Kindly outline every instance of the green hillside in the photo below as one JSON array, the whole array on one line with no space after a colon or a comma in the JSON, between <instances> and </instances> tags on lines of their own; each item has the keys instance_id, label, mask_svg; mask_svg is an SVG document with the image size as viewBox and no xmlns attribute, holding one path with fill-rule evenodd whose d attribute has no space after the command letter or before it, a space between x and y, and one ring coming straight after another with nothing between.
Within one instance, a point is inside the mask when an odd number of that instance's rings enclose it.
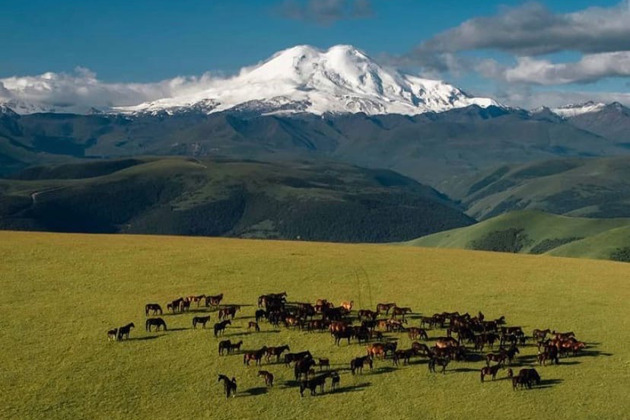
<instances>
[{"instance_id":1,"label":"green hillside","mask_svg":"<svg viewBox=\"0 0 630 420\"><path fill-rule=\"evenodd\" d=\"M106 233L138 233L295 239L352 242L385 242L411 239L421 235L474 223L453 202L433 189L392 171L359 168L351 165L329 162L267 162L221 159L192 159L176 158L139 158L31 168L8 179L0 179L0 229Z\"/></svg>"},{"instance_id":2,"label":"green hillside","mask_svg":"<svg viewBox=\"0 0 630 420\"><path fill-rule=\"evenodd\" d=\"M560 159L516 165L506 165L490 171L479 177L463 177L451 183L444 191L467 207L467 213L478 220L490 218L513 210L539 210L562 215L603 218L618 217L630 217L630 157L615 157L613 158L582 158Z\"/></svg>"},{"instance_id":3,"label":"green hillside","mask_svg":"<svg viewBox=\"0 0 630 420\"><path fill-rule=\"evenodd\" d=\"M625 260L617 251L630 247L630 219L595 219L561 216L535 211L515 211L489 219L468 227L455 229L426 236L407 242L408 245L427 247L468 249L531 254L546 254L573 257Z\"/></svg>"},{"instance_id":4,"label":"green hillside","mask_svg":"<svg viewBox=\"0 0 630 420\"><path fill-rule=\"evenodd\" d=\"M366 245L130 235L82 235L0 231L0 317L4 352L0 352L1 419L171 419L175 418L248 419L437 419L624 419L630 411L628 363L630 359L630 328L626 314L630 291L630 265L604 261L380 245ZM419 317L445 311L483 312L489 320L504 315L509 325L520 325L529 336L535 327L571 331L588 345L579 356L562 357L559 365L536 366L536 345L521 346L511 368L536 367L543 382L530 390L514 390L503 369L495 381L480 382L479 369L486 364L483 355L470 350L466 361L451 361L445 374L428 372L427 358L413 357L410 365L394 366L391 359L375 361L374 369L353 376L349 370L349 360L366 354L365 342L335 345L329 332L311 332L260 322L261 332L249 330L259 294L286 291L290 302L312 302L323 297L337 304L345 300L354 300L353 320L356 326L356 309L373 308L379 302L392 302L413 308L407 326L420 326ZM192 316L209 314L211 325L217 321L217 311L193 307L190 313L163 316L169 331L144 332L146 302L163 304L180 296L224 293L223 303L244 305L222 339L243 340L242 350L288 344L293 352L310 350L315 358L328 358L341 379L339 390L331 393L328 379L325 394L301 398L291 369L281 364L263 362L262 367L244 366L242 353L219 357L218 342L210 330L192 329ZM106 330L131 322L136 325L128 341L107 342ZM217 374L237 377L237 397L226 400ZM408 334L383 332L387 340L396 340L401 350L412 346ZM268 389L257 375L259 368L275 374L275 385ZM446 333L444 329L429 329L429 346Z\"/></svg>"}]
</instances>

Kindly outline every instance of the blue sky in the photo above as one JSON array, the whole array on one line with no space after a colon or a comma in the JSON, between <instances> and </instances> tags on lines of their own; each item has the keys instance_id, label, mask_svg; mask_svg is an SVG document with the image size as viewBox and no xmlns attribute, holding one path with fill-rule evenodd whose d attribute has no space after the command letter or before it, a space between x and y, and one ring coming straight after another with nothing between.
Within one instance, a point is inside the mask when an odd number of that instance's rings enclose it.
<instances>
[{"instance_id":1,"label":"blue sky","mask_svg":"<svg viewBox=\"0 0 630 420\"><path fill-rule=\"evenodd\" d=\"M466 46L446 53L455 55L460 64L456 68L427 65L427 51L433 58L444 53L444 41L437 48L430 43L440 34L447 33L465 22L483 17L499 19L507 11L527 7L522 0L487 0L475 2L460 0L425 1L421 0L214 0L196 1L192 0L72 1L28 0L4 2L0 16L0 35L3 45L0 61L0 79L15 76L38 75L45 72L72 73L76 67L88 68L102 82L153 82L181 75L200 75L206 71L230 74L247 65L252 65L279 50L298 44L309 44L324 48L337 44L351 44L364 50L374 57L404 57L407 67L459 84L462 88L496 95L511 89L549 91L556 85L564 92L628 92L628 78L625 72L625 61L619 66L619 56L603 58L614 61L611 74L592 74L591 68L559 69L570 76L558 76L557 65L571 60L578 62L584 55L626 51L623 44L620 51L601 49L601 45L590 51L575 51L563 45L550 53L534 54L535 60L514 68L521 57L533 55L514 47L504 48L498 44ZM550 0L537 3L550 17L588 10L593 7L609 10L622 9L626 3L618 1ZM532 69L541 67L540 59L553 64L545 81L533 80ZM323 17L316 14L326 5L328 14ZM353 12L359 5L365 9L360 15ZM471 57L476 63L463 63Z\"/></svg>"}]
</instances>

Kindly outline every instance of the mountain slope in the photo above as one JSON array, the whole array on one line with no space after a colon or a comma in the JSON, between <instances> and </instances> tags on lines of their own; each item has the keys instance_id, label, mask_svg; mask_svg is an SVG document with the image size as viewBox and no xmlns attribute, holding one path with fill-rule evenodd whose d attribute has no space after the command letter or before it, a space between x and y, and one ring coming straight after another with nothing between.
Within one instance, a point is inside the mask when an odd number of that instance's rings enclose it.
<instances>
[{"instance_id":1,"label":"mountain slope","mask_svg":"<svg viewBox=\"0 0 630 420\"><path fill-rule=\"evenodd\" d=\"M294 239L351 242L381 242L409 239L424 234L474 223L449 200L434 190L391 171L366 169L335 163L273 163L212 159L194 160L179 158L141 158L116 161L106 161L49 168L34 168L17 175L15 179L0 179L0 229L110 233L121 232Z\"/></svg>"},{"instance_id":2,"label":"mountain slope","mask_svg":"<svg viewBox=\"0 0 630 420\"><path fill-rule=\"evenodd\" d=\"M630 217L630 157L623 156L610 158L560 159L516 165L505 165L476 177L460 178L458 182L452 184L452 189L446 191L449 195L461 201L467 209L467 213L477 219L485 219L510 211L524 209L539 210L573 216L602 217Z\"/></svg>"},{"instance_id":3,"label":"mountain slope","mask_svg":"<svg viewBox=\"0 0 630 420\"><path fill-rule=\"evenodd\" d=\"M469 249L531 254L546 254L570 257L583 257L603 259L621 259L613 258L616 252L630 247L630 219L593 219L561 216L535 211L515 211L483 221L471 226L438 233L419 238L406 243L409 245L425 247Z\"/></svg>"}]
</instances>

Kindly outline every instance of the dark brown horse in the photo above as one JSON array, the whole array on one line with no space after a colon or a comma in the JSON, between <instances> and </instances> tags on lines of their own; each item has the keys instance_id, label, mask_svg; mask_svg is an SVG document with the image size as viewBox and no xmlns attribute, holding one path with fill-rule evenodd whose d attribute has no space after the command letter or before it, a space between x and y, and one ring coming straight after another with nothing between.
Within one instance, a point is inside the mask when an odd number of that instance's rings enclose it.
<instances>
[{"instance_id":1,"label":"dark brown horse","mask_svg":"<svg viewBox=\"0 0 630 420\"><path fill-rule=\"evenodd\" d=\"M402 350L398 350L394 352L392 359L394 365L398 366L399 362L402 358L403 361L404 366L405 365L409 364L411 357L415 356L416 355L416 351L412 348L410 349Z\"/></svg>"},{"instance_id":2,"label":"dark brown horse","mask_svg":"<svg viewBox=\"0 0 630 420\"><path fill-rule=\"evenodd\" d=\"M228 349L228 353L233 353L237 351L241 352L240 351L241 347L243 343L243 342L241 339L239 342L235 343L230 343Z\"/></svg>"},{"instance_id":3,"label":"dark brown horse","mask_svg":"<svg viewBox=\"0 0 630 420\"><path fill-rule=\"evenodd\" d=\"M218 377L218 382L224 381L224 390L226 394L226 398L230 398L230 394L234 398L237 390L236 378L229 379L226 375L219 374Z\"/></svg>"},{"instance_id":4,"label":"dark brown horse","mask_svg":"<svg viewBox=\"0 0 630 420\"><path fill-rule=\"evenodd\" d=\"M481 368L480 372L481 382L484 382L484 377L490 375L494 381L499 370L500 368L501 370L501 365L498 364L493 366L489 366Z\"/></svg>"},{"instance_id":5,"label":"dark brown horse","mask_svg":"<svg viewBox=\"0 0 630 420\"><path fill-rule=\"evenodd\" d=\"M181 307L183 302L184 302L184 299L180 297L181 298L176 299L171 302L167 304L167 310L169 310L169 309L174 313L177 311L181 311Z\"/></svg>"},{"instance_id":6,"label":"dark brown horse","mask_svg":"<svg viewBox=\"0 0 630 420\"><path fill-rule=\"evenodd\" d=\"M374 320L378 317L378 313L370 310L365 310L363 309L358 311L358 316L359 320L363 320L365 318L369 320Z\"/></svg>"},{"instance_id":7,"label":"dark brown horse","mask_svg":"<svg viewBox=\"0 0 630 420\"><path fill-rule=\"evenodd\" d=\"M330 360L327 358L319 358L318 361L317 365L319 366L320 371L324 368L322 367L327 367L328 371L330 368Z\"/></svg>"},{"instance_id":8,"label":"dark brown horse","mask_svg":"<svg viewBox=\"0 0 630 420\"><path fill-rule=\"evenodd\" d=\"M369 356L364 356L362 357L358 357L354 359L351 360L350 364L350 368L353 375L356 373L354 372L362 373L363 368L365 364L368 364L371 370L373 367L373 362L371 357Z\"/></svg>"},{"instance_id":9,"label":"dark brown horse","mask_svg":"<svg viewBox=\"0 0 630 420\"><path fill-rule=\"evenodd\" d=\"M292 362L297 362L306 359L312 359L312 354L308 351L302 351L304 352L294 353L289 353L285 355L285 359L284 359L286 367L290 366L291 361Z\"/></svg>"},{"instance_id":10,"label":"dark brown horse","mask_svg":"<svg viewBox=\"0 0 630 420\"><path fill-rule=\"evenodd\" d=\"M441 366L442 368L441 373L445 374L446 367L447 367L450 361L450 357L442 358L437 357L433 357L429 360L428 367L430 372L436 372L436 366Z\"/></svg>"},{"instance_id":11,"label":"dark brown horse","mask_svg":"<svg viewBox=\"0 0 630 420\"><path fill-rule=\"evenodd\" d=\"M265 382L266 386L273 386L274 376L273 374L267 371L258 371L258 377L263 377Z\"/></svg>"},{"instance_id":12,"label":"dark brown horse","mask_svg":"<svg viewBox=\"0 0 630 420\"><path fill-rule=\"evenodd\" d=\"M378 303L376 309L376 313L379 314L384 311L388 316L389 314L389 310L397 306L396 303Z\"/></svg>"},{"instance_id":13,"label":"dark brown horse","mask_svg":"<svg viewBox=\"0 0 630 420\"><path fill-rule=\"evenodd\" d=\"M224 332L227 326L231 324L231 320L225 320L214 324L214 336L216 337Z\"/></svg>"},{"instance_id":14,"label":"dark brown horse","mask_svg":"<svg viewBox=\"0 0 630 420\"><path fill-rule=\"evenodd\" d=\"M156 303L150 303L145 305L145 312L146 316L148 316L150 311L154 312L151 314L156 315L159 313L161 316L163 313L162 309L160 305Z\"/></svg>"},{"instance_id":15,"label":"dark brown horse","mask_svg":"<svg viewBox=\"0 0 630 420\"><path fill-rule=\"evenodd\" d=\"M317 387L320 387L320 390L323 394L325 384L325 380L328 374L324 374L311 379L307 379L303 380L300 384L300 394L303 398L305 389L309 389L312 396L316 395L316 391Z\"/></svg>"},{"instance_id":16,"label":"dark brown horse","mask_svg":"<svg viewBox=\"0 0 630 420\"><path fill-rule=\"evenodd\" d=\"M257 332L260 332L260 328L257 322L253 321L250 321L248 324L248 330L252 328Z\"/></svg>"},{"instance_id":17,"label":"dark brown horse","mask_svg":"<svg viewBox=\"0 0 630 420\"><path fill-rule=\"evenodd\" d=\"M266 353L266 360L268 364L269 362L271 357L275 356L276 358L276 362L279 362L281 356L284 351L290 351L290 349L289 345L282 345L284 346L272 347L268 347Z\"/></svg>"},{"instance_id":18,"label":"dark brown horse","mask_svg":"<svg viewBox=\"0 0 630 420\"><path fill-rule=\"evenodd\" d=\"M249 366L250 361L253 360L254 361L256 365L260 365L262 363L262 359L265 354L266 354L267 348L268 347L264 346L260 349L255 351L249 352L244 353L243 358L243 363L247 366Z\"/></svg>"},{"instance_id":19,"label":"dark brown horse","mask_svg":"<svg viewBox=\"0 0 630 420\"><path fill-rule=\"evenodd\" d=\"M145 328L147 332L151 332L151 327L154 326L156 327L155 331L159 331L160 327L165 331L167 330L167 326L165 322L162 318L150 318L148 319L147 319L145 324Z\"/></svg>"},{"instance_id":20,"label":"dark brown horse","mask_svg":"<svg viewBox=\"0 0 630 420\"><path fill-rule=\"evenodd\" d=\"M223 340L219 342L218 349L219 355L223 355L223 352L226 351L229 355L231 346L231 341L229 340Z\"/></svg>"},{"instance_id":21,"label":"dark brown horse","mask_svg":"<svg viewBox=\"0 0 630 420\"><path fill-rule=\"evenodd\" d=\"M498 353L488 353L486 356L486 362L487 366L490 366L490 362L495 362L499 365L501 365L505 366L506 361L508 357L506 353L503 349L500 350L503 350Z\"/></svg>"},{"instance_id":22,"label":"dark brown horse","mask_svg":"<svg viewBox=\"0 0 630 420\"><path fill-rule=\"evenodd\" d=\"M232 306L227 306L219 310L219 314L218 316L220 320L223 319L228 319L229 316L232 319L234 319L236 313L240 308L240 306L236 305L230 305Z\"/></svg>"},{"instance_id":23,"label":"dark brown horse","mask_svg":"<svg viewBox=\"0 0 630 420\"><path fill-rule=\"evenodd\" d=\"M197 316L193 317L192 321L193 327L194 328L196 329L196 325L198 324L202 324L202 325L205 330L207 322L210 320L210 316L209 315L207 316L199 317Z\"/></svg>"},{"instance_id":24,"label":"dark brown horse","mask_svg":"<svg viewBox=\"0 0 630 420\"><path fill-rule=\"evenodd\" d=\"M317 363L311 358L306 358L295 362L294 369L295 381L299 380L302 375L306 376L307 379L310 372L311 373L312 368Z\"/></svg>"},{"instance_id":25,"label":"dark brown horse","mask_svg":"<svg viewBox=\"0 0 630 420\"><path fill-rule=\"evenodd\" d=\"M395 318L400 315L402 320L406 320L405 315L412 312L411 308L407 307L398 307L396 306L392 308L392 318Z\"/></svg>"},{"instance_id":26,"label":"dark brown horse","mask_svg":"<svg viewBox=\"0 0 630 420\"><path fill-rule=\"evenodd\" d=\"M130 323L126 325L118 328L118 334L117 338L120 342L125 336L128 340L129 338L130 330L135 327L134 323Z\"/></svg>"},{"instance_id":27,"label":"dark brown horse","mask_svg":"<svg viewBox=\"0 0 630 420\"><path fill-rule=\"evenodd\" d=\"M211 306L218 306L222 300L223 298L223 293L220 293L222 294L212 296L208 295L205 298L205 305L206 307Z\"/></svg>"}]
</instances>

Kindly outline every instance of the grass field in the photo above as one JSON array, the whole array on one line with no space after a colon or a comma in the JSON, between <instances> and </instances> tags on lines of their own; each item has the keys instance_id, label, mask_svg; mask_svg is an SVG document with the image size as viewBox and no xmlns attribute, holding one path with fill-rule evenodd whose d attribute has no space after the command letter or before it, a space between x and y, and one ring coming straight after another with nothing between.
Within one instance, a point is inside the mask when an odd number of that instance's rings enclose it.
<instances>
[{"instance_id":1,"label":"grass field","mask_svg":"<svg viewBox=\"0 0 630 420\"><path fill-rule=\"evenodd\" d=\"M0 418L91 418L161 418L272 419L320 418L341 419L399 418L448 419L498 418L611 419L628 418L630 411L630 310L630 265L612 262L479 252L376 245L355 245L150 236L109 236L0 232L0 327L3 351L0 355ZM504 314L511 325L521 325L528 332L537 327L571 331L590 344L583 356L563 359L560 365L539 368L544 385L533 390L513 391L503 371L497 381L480 384L478 370L482 362L453 362L445 374L430 374L424 361L394 369L390 360L376 362L374 371L354 376L342 370L340 392L301 398L296 387L286 385L294 373L282 365L263 366L277 375L275 388L266 390L254 367L243 367L241 355L218 357L217 341L209 330L191 330L192 314L164 316L170 330L165 333L144 333L144 303L164 303L181 295L225 293L225 303L255 304L258 294L287 290L290 301L311 301L324 297L336 302L353 299L356 307L373 309L377 302L395 301L400 306L412 306L416 315L445 311L483 311L490 319ZM351 358L365 354L365 345L343 344L336 349L329 334L279 330L262 323L262 332L249 334L245 327L256 306L245 306L225 338L244 341L244 349L289 343L293 352L309 349L317 357L329 357L335 368L346 369ZM133 321L137 326L128 342L107 342L106 330ZM237 398L226 400L217 379L218 372L237 377L239 389ZM517 363L528 365L536 348L524 348ZM411 340L400 333L399 347L408 348ZM430 338L444 333L430 330Z\"/></svg>"}]
</instances>

